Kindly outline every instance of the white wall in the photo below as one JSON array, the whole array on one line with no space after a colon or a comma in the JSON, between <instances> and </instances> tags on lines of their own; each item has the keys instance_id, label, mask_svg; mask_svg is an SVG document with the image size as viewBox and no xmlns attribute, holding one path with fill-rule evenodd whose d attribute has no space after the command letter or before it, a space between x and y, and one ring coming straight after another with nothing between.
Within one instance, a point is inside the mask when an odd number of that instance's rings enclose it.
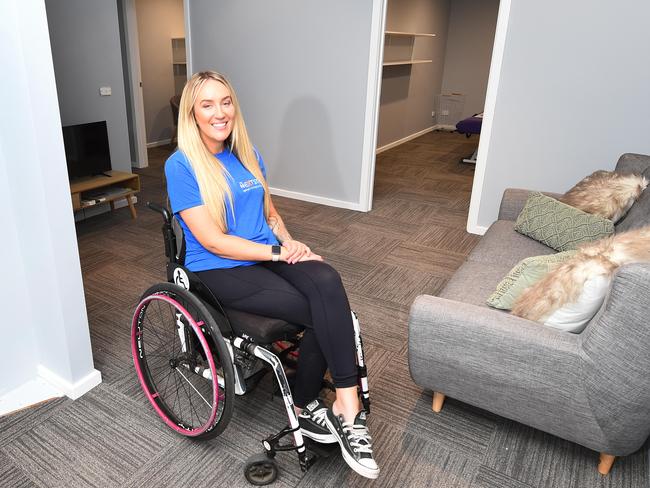
<instances>
[{"instance_id":1,"label":"white wall","mask_svg":"<svg viewBox=\"0 0 650 488\"><path fill-rule=\"evenodd\" d=\"M136 0L137 19L143 89L147 143L154 143L170 139L173 127L173 121L169 101L175 93L172 66L172 52L171 39L184 37L184 23L183 0Z\"/></svg>"},{"instance_id":2,"label":"white wall","mask_svg":"<svg viewBox=\"0 0 650 488\"><path fill-rule=\"evenodd\" d=\"M563 192L595 169L612 169L619 155L625 152L650 153L650 65L649 61L650 31L647 25L650 14L650 3L644 0L627 0L619 2L596 2L585 0L568 1L552 0L544 2L504 2L510 7L502 59L493 66L486 105L493 99L493 109L485 115L491 117L489 135L486 139L486 120L484 124L468 222L469 231L479 232L495 220L502 192L507 187L531 188ZM498 86L493 86L493 79L499 78Z\"/></svg>"},{"instance_id":3,"label":"white wall","mask_svg":"<svg viewBox=\"0 0 650 488\"><path fill-rule=\"evenodd\" d=\"M34 324L25 277L24 260L20 244L15 214L15 207L17 203L13 197L9 183L10 179L7 170L11 165L11 155L3 148L9 133L5 132L7 116L0 119L0 204L4 210L3 223L3 255L10 257L3 262L3 274L6 278L0 281L0 292L5 303L12 305L3 307L2 320L0 324L0 371L0 399L8 392L29 381L36 376L37 362L37 349L34 334ZM10 66L15 62L7 52L7 43L0 47L4 59L9 61ZM2 5L0 12L4 11L8 5Z\"/></svg>"},{"instance_id":4,"label":"white wall","mask_svg":"<svg viewBox=\"0 0 650 488\"><path fill-rule=\"evenodd\" d=\"M62 125L70 125L107 120L112 169L130 172L131 166L124 86L117 7L116 1L96 0L45 0L56 78ZM99 96L100 86L111 86L112 96Z\"/></svg>"},{"instance_id":5,"label":"white wall","mask_svg":"<svg viewBox=\"0 0 650 488\"><path fill-rule=\"evenodd\" d=\"M433 126L435 122L431 115L435 107L435 96L441 92L450 7L450 0L388 0L386 18L386 30L403 32L434 33L436 37L416 37L414 48L414 59L432 59L432 63L401 66L387 66L383 68L379 122L378 146L381 147L419 132ZM407 38L400 38L403 42Z\"/></svg>"},{"instance_id":6,"label":"white wall","mask_svg":"<svg viewBox=\"0 0 650 488\"><path fill-rule=\"evenodd\" d=\"M93 366L77 245L71 205L45 8L43 2L10 0L0 3L0 16L5 24L3 42L0 46L5 69L13 75L1 78L0 85L2 92L11 95L5 97L0 125L0 199L9 236L3 240L9 257L3 261L2 295L5 302L0 329L2 333L0 344L0 391L4 396L8 390L15 389L38 373L72 396L85 392L100 381L100 376Z\"/></svg>"},{"instance_id":7,"label":"white wall","mask_svg":"<svg viewBox=\"0 0 650 488\"><path fill-rule=\"evenodd\" d=\"M251 137L267 163L270 186L282 194L353 208L359 208L361 179L364 150L366 99L368 92L369 56L373 10L373 0L294 1L282 0L263 2L248 0L193 0L189 6L192 70L214 69L227 75L237 91Z\"/></svg>"},{"instance_id":8,"label":"white wall","mask_svg":"<svg viewBox=\"0 0 650 488\"><path fill-rule=\"evenodd\" d=\"M456 120L449 120L445 122L455 125L459 120L483 111L499 4L499 0L452 0L451 5L445 59L444 72L442 82L442 91L446 93L450 92L463 93L465 97L465 106L461 117Z\"/></svg>"}]
</instances>

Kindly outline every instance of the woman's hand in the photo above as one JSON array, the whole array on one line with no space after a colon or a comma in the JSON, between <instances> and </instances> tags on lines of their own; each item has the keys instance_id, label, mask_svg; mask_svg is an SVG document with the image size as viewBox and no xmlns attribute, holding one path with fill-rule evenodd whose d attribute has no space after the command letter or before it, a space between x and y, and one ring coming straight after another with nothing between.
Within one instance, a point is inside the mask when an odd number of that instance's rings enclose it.
<instances>
[{"instance_id":1,"label":"woman's hand","mask_svg":"<svg viewBox=\"0 0 650 488\"><path fill-rule=\"evenodd\" d=\"M301 261L314 260L322 260L322 257L311 252L310 248L303 243L295 240L287 240L282 243L281 259L289 264L293 264Z\"/></svg>"},{"instance_id":2,"label":"woman's hand","mask_svg":"<svg viewBox=\"0 0 650 488\"><path fill-rule=\"evenodd\" d=\"M282 243L282 247L286 249L287 253L283 260L289 264L293 264L300 261L302 257L311 253L310 248L304 244L298 241L294 240L286 240Z\"/></svg>"}]
</instances>

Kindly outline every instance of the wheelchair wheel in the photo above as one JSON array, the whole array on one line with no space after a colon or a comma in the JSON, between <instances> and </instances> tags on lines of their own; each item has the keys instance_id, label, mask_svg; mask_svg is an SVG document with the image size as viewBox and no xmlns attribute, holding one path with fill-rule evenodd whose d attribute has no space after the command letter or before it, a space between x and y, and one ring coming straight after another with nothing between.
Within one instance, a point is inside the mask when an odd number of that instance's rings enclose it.
<instances>
[{"instance_id":1,"label":"wheelchair wheel","mask_svg":"<svg viewBox=\"0 0 650 488\"><path fill-rule=\"evenodd\" d=\"M180 434L197 439L207 439L217 436L225 429L232 415L234 396L234 375L231 356L215 321L201 301L193 294L174 284L163 283L152 286L144 293L135 311L132 324L132 351L135 368L144 392L157 413L167 425Z\"/></svg>"},{"instance_id":2,"label":"wheelchair wheel","mask_svg":"<svg viewBox=\"0 0 650 488\"><path fill-rule=\"evenodd\" d=\"M261 453L252 456L247 459L244 470L244 474L248 482L256 486L263 486L274 482L278 476L278 467L276 461L265 453Z\"/></svg>"}]
</instances>

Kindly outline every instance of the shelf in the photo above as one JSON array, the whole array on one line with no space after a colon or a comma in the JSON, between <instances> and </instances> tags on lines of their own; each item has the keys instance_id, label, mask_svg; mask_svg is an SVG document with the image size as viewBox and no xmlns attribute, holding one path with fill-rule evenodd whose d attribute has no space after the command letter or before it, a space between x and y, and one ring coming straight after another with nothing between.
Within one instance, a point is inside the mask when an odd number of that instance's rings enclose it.
<instances>
[{"instance_id":1,"label":"shelf","mask_svg":"<svg viewBox=\"0 0 650 488\"><path fill-rule=\"evenodd\" d=\"M84 209L93 206L103 203L110 203L116 200L124 198L131 194L135 193L135 189L128 187L123 188L108 188L105 192L89 195L81 194L80 199L80 209Z\"/></svg>"},{"instance_id":2,"label":"shelf","mask_svg":"<svg viewBox=\"0 0 650 488\"><path fill-rule=\"evenodd\" d=\"M400 61L393 61L385 62L384 61L383 66L389 66L406 65L419 64L428 63L432 63L432 60L402 60Z\"/></svg>"},{"instance_id":3,"label":"shelf","mask_svg":"<svg viewBox=\"0 0 650 488\"><path fill-rule=\"evenodd\" d=\"M385 35L397 36L414 37L435 37L436 35L437 34L423 33L404 32L396 31L387 31L386 30Z\"/></svg>"},{"instance_id":4,"label":"shelf","mask_svg":"<svg viewBox=\"0 0 650 488\"><path fill-rule=\"evenodd\" d=\"M132 198L140 189L140 184L139 175L135 174L112 170L105 173L105 175L86 177L70 181L70 187L73 209L75 211L81 210L89 207L106 203L111 203L111 209L114 209L114 201L120 199L125 199L131 212L132 217L136 219L136 213Z\"/></svg>"}]
</instances>

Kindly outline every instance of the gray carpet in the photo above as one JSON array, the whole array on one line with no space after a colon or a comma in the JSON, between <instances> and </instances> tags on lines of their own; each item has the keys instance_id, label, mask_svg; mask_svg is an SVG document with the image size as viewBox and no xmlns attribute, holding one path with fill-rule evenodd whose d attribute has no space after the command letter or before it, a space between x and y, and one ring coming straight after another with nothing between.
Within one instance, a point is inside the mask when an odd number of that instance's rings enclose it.
<instances>
[{"instance_id":1,"label":"gray carpet","mask_svg":"<svg viewBox=\"0 0 650 488\"><path fill-rule=\"evenodd\" d=\"M610 475L602 478L596 471L597 453L448 398L441 415L431 413L431 394L411 383L407 361L407 318L410 302L420 293L437 293L480 238L464 232L474 167L457 163L474 150L476 139L448 133L431 133L378 156L373 211L365 214L277 197L273 199L294 236L310 244L339 270L362 324L369 365L373 410L369 421L382 474L376 482L355 475L337 455L322 459L307 473L301 472L293 454L278 454L282 474L274 487L404 486L477 488L586 487L635 488L649 486L647 449L616 461ZM150 149L150 167L140 171L142 182L137 221L124 208L77 223L77 229L95 365L102 373L104 383L76 401L60 399L0 419L0 487L170 487L247 486L241 469L248 456L261 451L259 440L285 425L283 402L272 398L270 377L265 378L252 394L237 399L232 423L220 437L208 442L193 442L174 434L158 419L141 392L133 370L129 342L130 316L142 291L165 276L159 215L144 209L143 201L162 201L164 190L161 168L169 148Z\"/></svg>"}]
</instances>

